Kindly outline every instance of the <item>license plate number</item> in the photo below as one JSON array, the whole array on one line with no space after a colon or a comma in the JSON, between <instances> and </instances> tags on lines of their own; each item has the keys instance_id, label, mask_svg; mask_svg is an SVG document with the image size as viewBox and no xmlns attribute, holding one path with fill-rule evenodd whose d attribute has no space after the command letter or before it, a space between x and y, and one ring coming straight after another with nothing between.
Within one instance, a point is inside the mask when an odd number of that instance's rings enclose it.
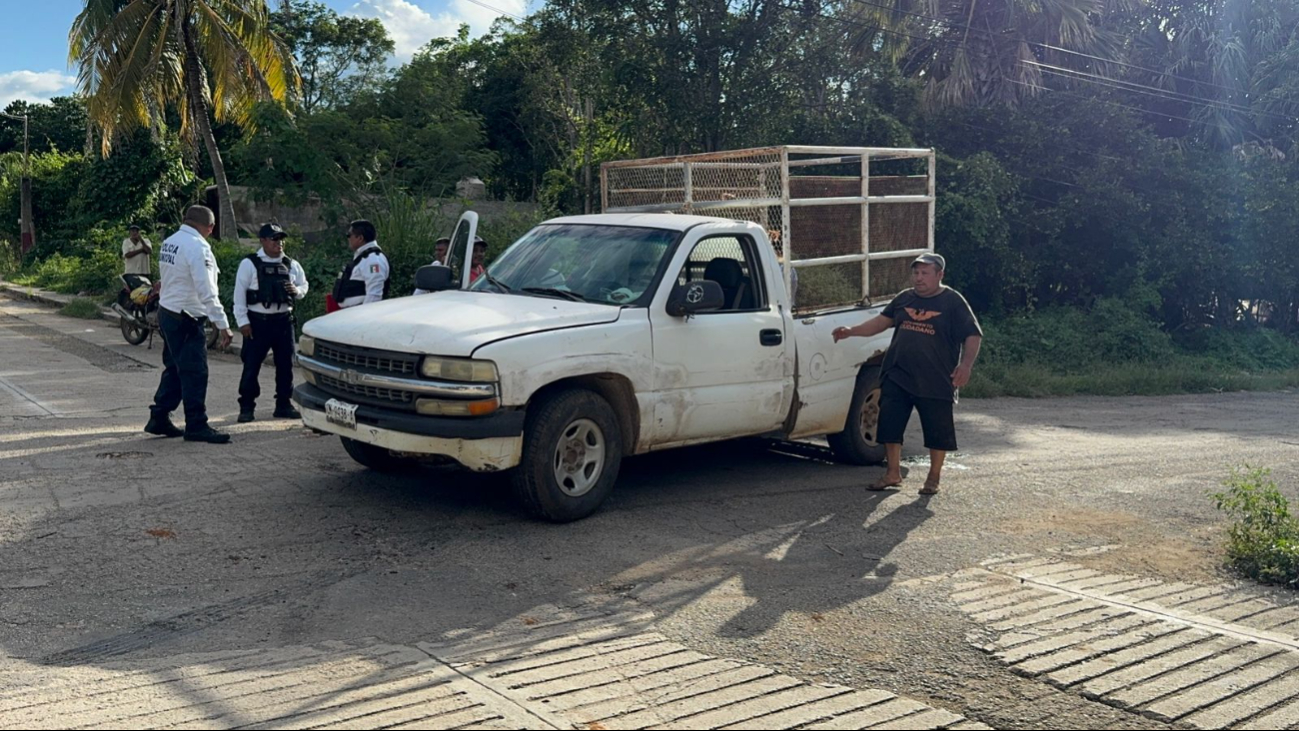
<instances>
[{"instance_id":1,"label":"license plate number","mask_svg":"<svg viewBox=\"0 0 1299 731\"><path fill-rule=\"evenodd\" d=\"M352 429L356 429L356 413L358 405L344 403L336 399L329 399L325 405L326 420L330 423Z\"/></svg>"}]
</instances>

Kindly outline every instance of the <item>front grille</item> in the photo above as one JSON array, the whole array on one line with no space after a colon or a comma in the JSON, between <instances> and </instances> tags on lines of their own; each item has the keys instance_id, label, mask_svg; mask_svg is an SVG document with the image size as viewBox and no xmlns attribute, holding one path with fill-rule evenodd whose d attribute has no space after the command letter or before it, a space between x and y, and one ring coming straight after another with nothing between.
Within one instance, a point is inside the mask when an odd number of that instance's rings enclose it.
<instances>
[{"instance_id":1,"label":"front grille","mask_svg":"<svg viewBox=\"0 0 1299 731\"><path fill-rule=\"evenodd\" d=\"M317 375L317 382L319 386L329 392L348 397L374 405L392 408L414 409L414 394L407 391L347 383L327 376Z\"/></svg>"},{"instance_id":2,"label":"front grille","mask_svg":"<svg viewBox=\"0 0 1299 731\"><path fill-rule=\"evenodd\" d=\"M324 342L316 342L315 357L320 360L338 365L402 376L413 376L417 374L420 356L412 354L367 349Z\"/></svg>"}]
</instances>

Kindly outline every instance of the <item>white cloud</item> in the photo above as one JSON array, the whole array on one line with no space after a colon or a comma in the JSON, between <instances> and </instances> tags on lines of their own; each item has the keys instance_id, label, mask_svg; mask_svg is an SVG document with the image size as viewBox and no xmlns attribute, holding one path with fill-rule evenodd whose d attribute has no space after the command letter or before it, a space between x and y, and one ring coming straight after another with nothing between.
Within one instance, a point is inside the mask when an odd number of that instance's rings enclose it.
<instances>
[{"instance_id":1,"label":"white cloud","mask_svg":"<svg viewBox=\"0 0 1299 731\"><path fill-rule=\"evenodd\" d=\"M55 96L71 93L77 77L54 70L39 72L27 70L0 73L0 110L15 100L23 100L31 102L44 102Z\"/></svg>"},{"instance_id":2,"label":"white cloud","mask_svg":"<svg viewBox=\"0 0 1299 731\"><path fill-rule=\"evenodd\" d=\"M435 14L408 0L360 0L346 14L358 17L378 19L383 23L394 43L396 56L401 63L407 61L432 38L455 36L462 23L469 23L472 36L477 36L487 32L492 22L504 13L522 17L526 14L526 0L481 0L485 5L489 5L505 13L465 0L451 0L443 11Z\"/></svg>"}]
</instances>

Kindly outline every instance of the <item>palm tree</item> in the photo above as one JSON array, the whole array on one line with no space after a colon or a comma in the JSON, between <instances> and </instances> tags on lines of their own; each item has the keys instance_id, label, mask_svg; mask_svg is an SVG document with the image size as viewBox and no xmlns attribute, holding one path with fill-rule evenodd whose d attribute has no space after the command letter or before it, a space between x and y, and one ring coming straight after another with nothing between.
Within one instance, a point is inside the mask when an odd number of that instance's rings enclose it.
<instances>
[{"instance_id":1,"label":"palm tree","mask_svg":"<svg viewBox=\"0 0 1299 731\"><path fill-rule=\"evenodd\" d=\"M114 140L122 133L137 127L162 127L170 110L179 117L181 137L196 143L200 138L207 150L221 202L219 218L222 238L237 238L233 207L224 165L213 132L211 119L247 124L255 102L267 100L283 101L300 83L289 50L271 31L266 0L86 0L85 10L74 21L69 38L71 62L79 67L79 88L86 98L90 121L101 131L104 155L109 153Z\"/></svg>"},{"instance_id":2,"label":"palm tree","mask_svg":"<svg viewBox=\"0 0 1299 731\"><path fill-rule=\"evenodd\" d=\"M1107 14L1126 5L1129 0L1054 0L1050 2L1030 2L1023 0L844 0L845 11L857 21L853 44L858 52L882 52L899 62L904 70L925 80L925 101L934 106L960 106L1016 103L1045 89L1043 76L1081 67L1092 73L1108 71L1106 61L1116 57L1120 39L1099 29L1099 21Z\"/></svg>"}]
</instances>

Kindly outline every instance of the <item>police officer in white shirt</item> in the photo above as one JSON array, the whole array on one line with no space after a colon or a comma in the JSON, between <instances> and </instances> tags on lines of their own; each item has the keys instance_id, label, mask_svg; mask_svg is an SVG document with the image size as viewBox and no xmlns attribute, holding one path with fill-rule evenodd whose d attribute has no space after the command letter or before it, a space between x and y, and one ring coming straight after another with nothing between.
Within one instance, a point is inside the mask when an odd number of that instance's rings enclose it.
<instances>
[{"instance_id":1,"label":"police officer in white shirt","mask_svg":"<svg viewBox=\"0 0 1299 731\"><path fill-rule=\"evenodd\" d=\"M259 373L268 352L274 351L275 379L275 403L274 418L298 419L302 416L291 404L294 362L295 330L292 317L293 303L307 295L308 285L303 269L299 263L284 255L283 244L288 235L276 223L266 223L259 230L261 249L242 260L237 271L234 293L234 315L244 339L241 351L243 371L239 389L240 424L255 420L255 403L260 394Z\"/></svg>"},{"instance_id":2,"label":"police officer in white shirt","mask_svg":"<svg viewBox=\"0 0 1299 731\"><path fill-rule=\"evenodd\" d=\"M168 437L184 436L184 440L221 444L229 442L229 435L209 427L205 404L208 380L208 372L205 327L209 320L222 331L220 348L229 347L233 334L219 299L218 286L219 268L206 238L215 229L215 216L210 208L195 205L187 209L181 229L163 242L159 256L161 280L159 323L164 340L163 360L164 370L151 409L151 417L144 430L148 433ZM183 432L171 422L170 415L183 401L186 424Z\"/></svg>"},{"instance_id":3,"label":"police officer in white shirt","mask_svg":"<svg viewBox=\"0 0 1299 731\"><path fill-rule=\"evenodd\" d=\"M390 264L375 240L377 236L375 226L367 220L356 220L349 225L348 244L355 256L342 271L334 285L333 298L340 308L347 308L367 303L379 301L389 296Z\"/></svg>"}]
</instances>

